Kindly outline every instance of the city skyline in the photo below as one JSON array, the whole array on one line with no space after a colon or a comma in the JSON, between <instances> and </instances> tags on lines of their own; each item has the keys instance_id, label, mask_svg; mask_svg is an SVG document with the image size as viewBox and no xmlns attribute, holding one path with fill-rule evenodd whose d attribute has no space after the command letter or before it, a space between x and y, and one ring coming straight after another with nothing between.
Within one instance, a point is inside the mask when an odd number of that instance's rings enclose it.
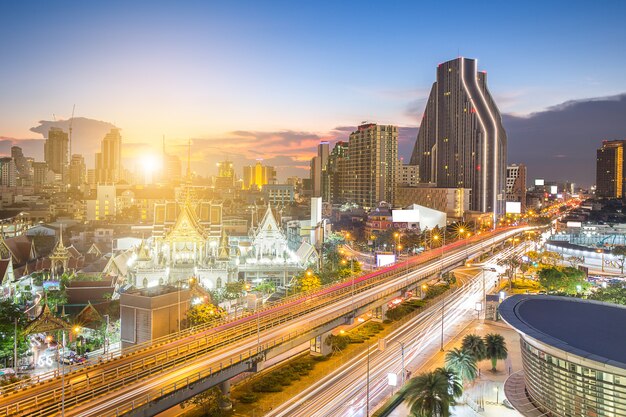
<instances>
[{"instance_id":1,"label":"city skyline","mask_svg":"<svg viewBox=\"0 0 626 417\"><path fill-rule=\"evenodd\" d=\"M148 152L159 153L162 135L183 154L188 137L193 139L195 163L215 155L216 161L232 153L242 166L260 157L277 167L278 176L305 175L319 140L343 140L363 121L399 125L399 154L408 160L430 87L433 67L458 55L478 58L479 69L489 69L492 94L502 110L506 132L511 131L509 161L528 163L530 177L543 176L544 158L550 157L564 170L584 154L572 148L564 152L516 153L526 149L528 127L543 117L570 107L609 103L617 114L623 107L626 80L618 69L624 65L621 48L626 32L617 19L625 7L619 3L605 3L602 8L586 8L583 3L542 5L542 13L536 16L532 7L507 5L503 12L511 18L490 20L492 27L475 26L473 36L464 35L463 19L480 14L487 20L495 13L457 4L458 15L448 16L443 34L434 4L416 6L399 3L393 7L348 3L327 8L285 7L275 3L262 7L242 1L241 7L188 3L172 13L168 5L157 3L127 5L116 2L86 7L39 5L36 15L28 4L5 5L0 33L12 42L6 46L7 61L14 63L0 69L0 83L5 94L0 101L0 153L7 154L11 144L43 139L29 129L37 130L37 122L69 119L73 103L77 106L76 116L108 122L122 129L126 157ZM585 145L592 151L602 139L622 139L623 124L601 122L588 134ZM352 23L374 14L394 24L378 28L361 27ZM572 171L574 181L587 185L593 184L593 171ZM550 134L554 143L562 145L572 136L564 125L558 135ZM392 58L372 61L367 56L384 48ZM440 43L423 42L429 34L440 34ZM552 26L554 21L563 22L557 33ZM577 62L565 70L562 62ZM495 30L500 36L484 38ZM580 23L592 30L579 31ZM14 35L25 28L27 36ZM88 166L93 159L85 153ZM261 144L253 150L249 143Z\"/></svg>"}]
</instances>

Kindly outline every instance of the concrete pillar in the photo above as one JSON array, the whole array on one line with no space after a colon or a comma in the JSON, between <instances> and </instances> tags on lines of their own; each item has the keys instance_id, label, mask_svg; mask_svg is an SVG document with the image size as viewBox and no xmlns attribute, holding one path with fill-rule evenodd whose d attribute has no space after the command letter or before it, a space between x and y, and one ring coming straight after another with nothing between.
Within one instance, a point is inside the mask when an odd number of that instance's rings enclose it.
<instances>
[{"instance_id":1,"label":"concrete pillar","mask_svg":"<svg viewBox=\"0 0 626 417\"><path fill-rule=\"evenodd\" d=\"M326 356L332 353L332 346L328 345L326 340L333 332L326 332L316 337L310 341L310 354L314 356Z\"/></svg>"},{"instance_id":2,"label":"concrete pillar","mask_svg":"<svg viewBox=\"0 0 626 417\"><path fill-rule=\"evenodd\" d=\"M386 318L386 313L388 309L388 304L386 303L378 307L373 310L372 321L381 322L383 322Z\"/></svg>"},{"instance_id":3,"label":"concrete pillar","mask_svg":"<svg viewBox=\"0 0 626 417\"><path fill-rule=\"evenodd\" d=\"M230 399L230 387L231 385L229 380L222 382L219 386L220 389L223 395L223 397L219 405L221 410L231 410L232 408L232 402Z\"/></svg>"}]
</instances>

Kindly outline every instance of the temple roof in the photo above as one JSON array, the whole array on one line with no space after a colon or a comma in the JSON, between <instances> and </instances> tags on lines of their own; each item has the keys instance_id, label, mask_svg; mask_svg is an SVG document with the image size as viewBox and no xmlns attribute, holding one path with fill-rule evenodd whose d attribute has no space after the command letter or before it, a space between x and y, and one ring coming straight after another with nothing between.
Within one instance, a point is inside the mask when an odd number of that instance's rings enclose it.
<instances>
[{"instance_id":1,"label":"temple roof","mask_svg":"<svg viewBox=\"0 0 626 417\"><path fill-rule=\"evenodd\" d=\"M32 321L26 326L24 330L26 334L40 333L44 333L56 330L60 330L69 328L69 325L63 320L53 315L45 299L43 302L43 307L41 313Z\"/></svg>"},{"instance_id":2,"label":"temple roof","mask_svg":"<svg viewBox=\"0 0 626 417\"><path fill-rule=\"evenodd\" d=\"M206 231L199 222L196 214L192 207L190 201L186 200L182 207L176 222L169 233L164 238L165 241L177 241L181 242L198 241L202 241L206 240L208 236Z\"/></svg>"}]
</instances>

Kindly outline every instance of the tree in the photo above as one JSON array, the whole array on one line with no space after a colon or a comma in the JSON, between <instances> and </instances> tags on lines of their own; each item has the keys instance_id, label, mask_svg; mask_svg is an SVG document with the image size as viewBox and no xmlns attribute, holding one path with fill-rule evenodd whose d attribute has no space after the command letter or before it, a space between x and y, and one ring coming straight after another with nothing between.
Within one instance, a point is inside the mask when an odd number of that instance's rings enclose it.
<instances>
[{"instance_id":1,"label":"tree","mask_svg":"<svg viewBox=\"0 0 626 417\"><path fill-rule=\"evenodd\" d=\"M589 295L589 299L617 304L626 305L626 288L623 283L619 283L611 284L604 288L600 288L596 290L596 291Z\"/></svg>"},{"instance_id":2,"label":"tree","mask_svg":"<svg viewBox=\"0 0 626 417\"><path fill-rule=\"evenodd\" d=\"M462 350L469 353L474 357L477 362L481 361L485 359L487 354L485 342L480 336L473 334L468 334L463 338L462 343Z\"/></svg>"},{"instance_id":3,"label":"tree","mask_svg":"<svg viewBox=\"0 0 626 417\"><path fill-rule=\"evenodd\" d=\"M462 380L456 372L452 369L448 367L439 367L434 371L445 377L448 387L448 393L453 399L461 397L463 393L463 389Z\"/></svg>"},{"instance_id":4,"label":"tree","mask_svg":"<svg viewBox=\"0 0 626 417\"><path fill-rule=\"evenodd\" d=\"M219 417L225 415L220 408L220 403L228 403L229 401L227 397L223 395L219 387L214 387L196 395L182 404L183 409L184 408L191 405L200 409L202 413L201 415L207 417Z\"/></svg>"},{"instance_id":5,"label":"tree","mask_svg":"<svg viewBox=\"0 0 626 417\"><path fill-rule=\"evenodd\" d=\"M187 313L187 320L191 326L195 326L216 321L221 318L226 316L226 312L221 308L212 304L202 303L191 307Z\"/></svg>"},{"instance_id":6,"label":"tree","mask_svg":"<svg viewBox=\"0 0 626 417\"><path fill-rule=\"evenodd\" d=\"M455 372L462 381L472 381L476 378L478 369L477 366L477 361L473 354L461 349L455 348L445 354L445 363L447 367Z\"/></svg>"},{"instance_id":7,"label":"tree","mask_svg":"<svg viewBox=\"0 0 626 417\"><path fill-rule=\"evenodd\" d=\"M22 354L28 350L28 345L24 339L23 329L27 322L27 316L21 311L19 307L10 300L0 301L0 357L13 357L14 347L15 322L17 318L17 328L18 354Z\"/></svg>"},{"instance_id":8,"label":"tree","mask_svg":"<svg viewBox=\"0 0 626 417\"><path fill-rule=\"evenodd\" d=\"M241 297L244 290L245 283L242 281L234 281L225 283L223 297L228 300L235 299Z\"/></svg>"},{"instance_id":9,"label":"tree","mask_svg":"<svg viewBox=\"0 0 626 417\"><path fill-rule=\"evenodd\" d=\"M412 415L419 417L448 417L451 415L450 410L450 406L454 405L454 398L450 395L449 382L446 376L439 372L435 371L421 374L410 380L407 385L405 397L407 398Z\"/></svg>"},{"instance_id":10,"label":"tree","mask_svg":"<svg viewBox=\"0 0 626 417\"><path fill-rule=\"evenodd\" d=\"M616 258L617 258L616 262L617 264L620 268L622 275L624 272L624 267L626 260L626 246L620 245L621 246L616 246L612 249L611 254Z\"/></svg>"},{"instance_id":11,"label":"tree","mask_svg":"<svg viewBox=\"0 0 626 417\"><path fill-rule=\"evenodd\" d=\"M570 294L576 294L587 288L589 284L585 279L585 274L581 271L575 268L567 267L563 268L557 267L543 267L538 274L538 280L541 286L550 292L561 291Z\"/></svg>"},{"instance_id":12,"label":"tree","mask_svg":"<svg viewBox=\"0 0 626 417\"><path fill-rule=\"evenodd\" d=\"M297 276L297 287L300 292L308 292L313 291L321 287L321 281L319 276L309 270Z\"/></svg>"},{"instance_id":13,"label":"tree","mask_svg":"<svg viewBox=\"0 0 626 417\"><path fill-rule=\"evenodd\" d=\"M503 336L499 334L488 334L485 336L486 354L486 358L491 360L492 366L492 372L496 372L497 360L502 360L508 358L508 352L505 340Z\"/></svg>"}]
</instances>

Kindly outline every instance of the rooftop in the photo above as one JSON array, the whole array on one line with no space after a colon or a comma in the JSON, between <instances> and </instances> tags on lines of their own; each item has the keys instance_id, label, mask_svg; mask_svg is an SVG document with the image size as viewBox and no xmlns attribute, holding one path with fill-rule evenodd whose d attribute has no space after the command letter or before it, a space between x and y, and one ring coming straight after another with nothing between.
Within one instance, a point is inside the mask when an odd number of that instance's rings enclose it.
<instances>
[{"instance_id":1,"label":"rooftop","mask_svg":"<svg viewBox=\"0 0 626 417\"><path fill-rule=\"evenodd\" d=\"M626 333L623 328L623 324L626 320L626 307L618 305L574 298L539 295L515 295L505 300L500 306L499 310L503 319L514 328L528 336L556 348L587 359L626 369Z\"/></svg>"}]
</instances>

